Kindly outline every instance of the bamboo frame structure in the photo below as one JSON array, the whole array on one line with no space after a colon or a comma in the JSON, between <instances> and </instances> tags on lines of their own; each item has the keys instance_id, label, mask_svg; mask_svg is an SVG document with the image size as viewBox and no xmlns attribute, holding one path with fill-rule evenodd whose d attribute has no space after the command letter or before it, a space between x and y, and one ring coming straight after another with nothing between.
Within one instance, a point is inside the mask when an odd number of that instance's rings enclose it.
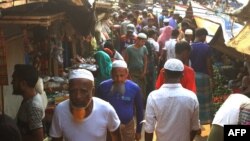
<instances>
[{"instance_id":1,"label":"bamboo frame structure","mask_svg":"<svg viewBox=\"0 0 250 141\"><path fill-rule=\"evenodd\" d=\"M27 16L19 15L13 15L4 16L1 18L0 19L0 24L22 24L39 25L48 27L49 26L54 22L59 20L63 20L65 17L65 13L63 12L59 12L61 13L51 14L41 15L41 14L37 16L33 15L32 16L26 15Z\"/></svg>"}]
</instances>

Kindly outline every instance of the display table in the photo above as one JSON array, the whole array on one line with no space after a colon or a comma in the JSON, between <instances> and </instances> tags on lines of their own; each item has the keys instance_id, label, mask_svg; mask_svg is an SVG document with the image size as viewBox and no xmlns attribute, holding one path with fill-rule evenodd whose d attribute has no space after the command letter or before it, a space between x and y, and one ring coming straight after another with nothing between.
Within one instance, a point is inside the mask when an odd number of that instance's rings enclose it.
<instances>
[{"instance_id":1,"label":"display table","mask_svg":"<svg viewBox=\"0 0 250 141\"><path fill-rule=\"evenodd\" d=\"M78 63L80 64L76 64L71 67L66 68L66 69L64 70L69 71L73 69L85 69L90 71L93 72L97 71L98 66L96 64L82 63Z\"/></svg>"},{"instance_id":2,"label":"display table","mask_svg":"<svg viewBox=\"0 0 250 141\"><path fill-rule=\"evenodd\" d=\"M59 103L63 101L68 99L69 97L68 90L67 92L68 86L68 81L66 78L60 77L50 77L48 76L43 78L44 84L44 89L46 93L48 100L48 104L46 109L45 110L45 117L43 120L44 125L45 127L45 131L48 136L49 132L49 131L52 120L53 115L54 111L54 110Z\"/></svg>"}]
</instances>

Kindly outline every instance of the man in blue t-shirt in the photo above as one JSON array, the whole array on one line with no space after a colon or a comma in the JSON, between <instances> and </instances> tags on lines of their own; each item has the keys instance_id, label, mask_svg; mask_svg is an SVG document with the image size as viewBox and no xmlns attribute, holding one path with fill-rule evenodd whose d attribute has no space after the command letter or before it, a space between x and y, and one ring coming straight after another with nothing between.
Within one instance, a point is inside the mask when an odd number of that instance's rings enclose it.
<instances>
[{"instance_id":1,"label":"man in blue t-shirt","mask_svg":"<svg viewBox=\"0 0 250 141\"><path fill-rule=\"evenodd\" d=\"M142 126L141 122L143 119L143 110L142 97L140 88L137 84L130 80L127 80L128 75L128 71L126 62L122 60L115 60L112 65L112 69L111 76L112 74L112 79L106 80L101 83L98 88L96 94L101 98L107 101L113 106L117 113L119 118L121 121L121 132L122 140L125 141L130 141L134 140L139 141L141 137L141 132ZM136 115L136 131L134 131L135 127L133 117L135 113Z\"/></svg>"},{"instance_id":2,"label":"man in blue t-shirt","mask_svg":"<svg viewBox=\"0 0 250 141\"><path fill-rule=\"evenodd\" d=\"M199 114L200 112L200 121L201 125L210 124L212 121L212 116L213 118L212 111L212 101L211 97L212 94L213 78L212 55L212 48L206 42L206 38L208 34L208 31L204 28L197 28L195 32L195 39L194 41L191 45L192 49L190 55L191 66L195 72L196 85L197 91L197 95L200 105Z\"/></svg>"}]
</instances>

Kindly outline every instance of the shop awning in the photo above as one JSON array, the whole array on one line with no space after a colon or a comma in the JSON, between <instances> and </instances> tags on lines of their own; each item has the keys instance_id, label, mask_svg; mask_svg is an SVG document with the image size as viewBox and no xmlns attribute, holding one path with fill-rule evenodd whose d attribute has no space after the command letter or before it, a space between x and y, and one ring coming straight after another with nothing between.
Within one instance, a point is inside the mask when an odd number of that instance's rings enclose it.
<instances>
[{"instance_id":1,"label":"shop awning","mask_svg":"<svg viewBox=\"0 0 250 141\"><path fill-rule=\"evenodd\" d=\"M2 10L2 15L0 18L0 24L18 24L33 25L50 26L52 23L56 21L65 19L65 12L62 11L62 10L55 8L54 8L46 3L31 3L33 4L28 4L14 7Z\"/></svg>"},{"instance_id":2,"label":"shop awning","mask_svg":"<svg viewBox=\"0 0 250 141\"><path fill-rule=\"evenodd\" d=\"M91 7L91 5L86 5L86 2L83 6L79 6L73 3L72 1L68 0L55 0L51 1L42 3L35 3L18 6L2 10L2 16L0 16L0 24L32 24L45 26L49 26L54 22L63 19L71 24L77 33L77 34L84 35L88 35L93 28L94 30L95 20L94 15L94 11Z\"/></svg>"},{"instance_id":3,"label":"shop awning","mask_svg":"<svg viewBox=\"0 0 250 141\"><path fill-rule=\"evenodd\" d=\"M250 55L247 55L240 52L235 49L236 48L229 47L225 44L223 36L222 28L220 26L219 28L215 35L213 39L210 43L211 46L217 50L224 53L225 54L232 58L237 59L242 61L246 61L244 60L246 59L250 60Z\"/></svg>"},{"instance_id":4,"label":"shop awning","mask_svg":"<svg viewBox=\"0 0 250 141\"><path fill-rule=\"evenodd\" d=\"M212 10L213 9L208 9L208 8L201 5L197 3L193 2L192 1L192 5L193 15L196 17L200 17L209 21L212 21L221 25L223 33L223 36L226 43L228 41L235 36L242 30L244 26L240 24L233 21L230 16L224 13L220 13ZM206 28L211 28L210 25L209 25L202 26Z\"/></svg>"},{"instance_id":5,"label":"shop awning","mask_svg":"<svg viewBox=\"0 0 250 141\"><path fill-rule=\"evenodd\" d=\"M215 12L204 7L196 3L192 2L192 8L195 21L198 27L205 27L208 31L209 37L208 35L207 41L211 46L219 51L220 51L227 55L239 60L250 59L250 42L246 40L250 38L250 25L249 23L246 27L238 23L234 23L232 19L231 19L229 15L222 13L215 13Z\"/></svg>"},{"instance_id":6,"label":"shop awning","mask_svg":"<svg viewBox=\"0 0 250 141\"><path fill-rule=\"evenodd\" d=\"M205 27L208 31L207 41L211 46L212 47L219 51L224 53L232 58L238 59L243 61L245 58L249 58L250 60L250 56L246 55L239 51L234 48L229 47L225 44L225 40L223 36L223 32L222 28L220 24L210 20L199 17L194 17L195 20L198 27Z\"/></svg>"},{"instance_id":7,"label":"shop awning","mask_svg":"<svg viewBox=\"0 0 250 141\"><path fill-rule=\"evenodd\" d=\"M237 9L231 13L229 14L233 16L234 16L238 18L238 20L243 21L249 21L250 17L250 1L248 0L240 0L243 2L244 6L238 9Z\"/></svg>"},{"instance_id":8,"label":"shop awning","mask_svg":"<svg viewBox=\"0 0 250 141\"><path fill-rule=\"evenodd\" d=\"M247 23L244 27L239 34L234 37L229 41L226 44L231 47L236 49L236 50L245 54L250 55L250 41L249 43L250 35L250 2L249 0L245 0L245 6L238 9L231 13L231 14L237 18L241 21L246 21Z\"/></svg>"},{"instance_id":9,"label":"shop awning","mask_svg":"<svg viewBox=\"0 0 250 141\"><path fill-rule=\"evenodd\" d=\"M208 32L207 41L209 44L214 37L220 26L221 25L210 20L195 16L194 18L196 23L197 27L205 27L207 30Z\"/></svg>"},{"instance_id":10,"label":"shop awning","mask_svg":"<svg viewBox=\"0 0 250 141\"><path fill-rule=\"evenodd\" d=\"M250 55L250 41L249 43L250 35L250 22L247 23L249 24L246 24L242 31L236 36L230 40L227 44L227 46L229 46L236 49L236 50L245 54L246 54Z\"/></svg>"},{"instance_id":11,"label":"shop awning","mask_svg":"<svg viewBox=\"0 0 250 141\"><path fill-rule=\"evenodd\" d=\"M25 15L27 16L19 15L13 15L3 16L0 20L0 24L17 24L34 25L49 26L54 22L59 20L63 20L65 15L65 13L64 12L60 12L58 13L48 13L41 15L42 14L36 15Z\"/></svg>"}]
</instances>

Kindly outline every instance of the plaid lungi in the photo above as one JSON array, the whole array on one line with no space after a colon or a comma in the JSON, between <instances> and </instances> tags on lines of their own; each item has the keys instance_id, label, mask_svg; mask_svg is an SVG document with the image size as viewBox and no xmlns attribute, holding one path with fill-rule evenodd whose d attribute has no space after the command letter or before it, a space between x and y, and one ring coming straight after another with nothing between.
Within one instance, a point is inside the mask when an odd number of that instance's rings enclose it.
<instances>
[{"instance_id":1,"label":"plaid lungi","mask_svg":"<svg viewBox=\"0 0 250 141\"><path fill-rule=\"evenodd\" d=\"M239 124L242 125L250 125L250 102L246 103L245 103L241 105L239 115Z\"/></svg>"},{"instance_id":2,"label":"plaid lungi","mask_svg":"<svg viewBox=\"0 0 250 141\"><path fill-rule=\"evenodd\" d=\"M197 92L197 96L199 103L200 107L199 108L199 114L201 126L202 125L211 123L212 115L212 92L210 86L210 80L208 75L207 74L201 73L196 72L196 77L195 75L196 81Z\"/></svg>"},{"instance_id":3,"label":"plaid lungi","mask_svg":"<svg viewBox=\"0 0 250 141\"><path fill-rule=\"evenodd\" d=\"M129 74L132 81L134 82L140 87L143 100L144 106L146 105L146 97L147 99L146 90L146 80L145 76L144 78L141 78L141 74L143 73L143 70L139 70L137 71L131 70L133 71L129 71Z\"/></svg>"},{"instance_id":4,"label":"plaid lungi","mask_svg":"<svg viewBox=\"0 0 250 141\"><path fill-rule=\"evenodd\" d=\"M120 126L120 130L122 141L134 141L135 137L135 129L134 120L132 119L131 121L126 124L121 124Z\"/></svg>"}]
</instances>

